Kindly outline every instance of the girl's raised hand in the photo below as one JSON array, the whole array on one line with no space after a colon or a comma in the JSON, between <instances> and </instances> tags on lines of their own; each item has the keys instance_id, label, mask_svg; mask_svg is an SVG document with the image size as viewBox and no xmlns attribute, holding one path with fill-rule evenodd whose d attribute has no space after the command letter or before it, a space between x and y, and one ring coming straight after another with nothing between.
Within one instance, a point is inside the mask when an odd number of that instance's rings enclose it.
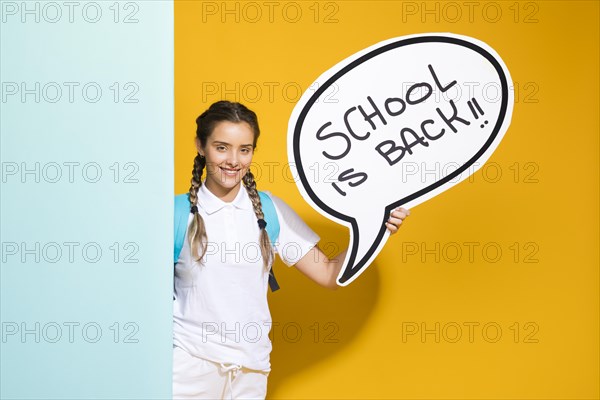
<instances>
[{"instance_id":1,"label":"girl's raised hand","mask_svg":"<svg viewBox=\"0 0 600 400\"><path fill-rule=\"evenodd\" d=\"M410 211L402 207L398 207L391 213L390 217L386 223L386 225L389 230L392 235L397 232L399 227L407 216L410 215Z\"/></svg>"}]
</instances>

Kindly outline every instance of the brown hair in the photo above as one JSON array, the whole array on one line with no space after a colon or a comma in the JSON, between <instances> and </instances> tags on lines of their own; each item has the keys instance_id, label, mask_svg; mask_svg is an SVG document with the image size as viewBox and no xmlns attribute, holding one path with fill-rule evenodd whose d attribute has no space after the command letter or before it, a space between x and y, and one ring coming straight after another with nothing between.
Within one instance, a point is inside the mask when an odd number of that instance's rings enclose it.
<instances>
[{"instance_id":1,"label":"brown hair","mask_svg":"<svg viewBox=\"0 0 600 400\"><path fill-rule=\"evenodd\" d=\"M207 141L217 124L223 121L227 121L237 123L246 121L254 133L253 148L255 150L260 131L256 114L240 103L225 101L219 101L214 103L196 119L197 128L196 135L202 147L206 146ZM205 158L198 153L194 160L194 164L189 192L190 209L194 216L188 230L188 236L191 250L193 255L198 254L201 247L201 256L195 261L200 261L204 256L206 252L207 235L203 219L196 207L198 190L202 184L202 177L206 163ZM252 173L249 168L242 180L246 188L257 219L264 219L261 202ZM269 272L269 267L274 259L274 253L266 229L261 226L259 241L265 270Z\"/></svg>"}]
</instances>

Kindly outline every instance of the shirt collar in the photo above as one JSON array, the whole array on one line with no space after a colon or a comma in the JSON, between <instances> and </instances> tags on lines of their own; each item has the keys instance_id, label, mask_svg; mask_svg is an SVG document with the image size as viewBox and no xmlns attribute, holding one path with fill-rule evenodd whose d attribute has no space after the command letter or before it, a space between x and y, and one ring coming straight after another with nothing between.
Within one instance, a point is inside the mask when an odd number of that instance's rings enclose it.
<instances>
[{"instance_id":1,"label":"shirt collar","mask_svg":"<svg viewBox=\"0 0 600 400\"><path fill-rule=\"evenodd\" d=\"M208 189L204 183L204 180L197 193L198 205L202 208L209 214L211 214L230 204L239 209L252 209L252 203L247 193L247 191L243 183L240 183L240 188L237 195L233 201L229 203L224 201L219 198Z\"/></svg>"}]
</instances>

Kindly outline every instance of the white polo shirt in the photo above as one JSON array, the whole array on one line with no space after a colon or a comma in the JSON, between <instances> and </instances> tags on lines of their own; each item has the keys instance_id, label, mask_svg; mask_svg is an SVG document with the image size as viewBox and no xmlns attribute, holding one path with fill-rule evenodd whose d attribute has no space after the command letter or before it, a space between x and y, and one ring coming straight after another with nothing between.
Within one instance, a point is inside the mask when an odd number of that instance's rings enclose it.
<instances>
[{"instance_id":1,"label":"white polo shirt","mask_svg":"<svg viewBox=\"0 0 600 400\"><path fill-rule=\"evenodd\" d=\"M271 327L271 316L267 301L268 275L264 268L259 242L259 229L251 201L243 184L234 200L230 203L222 201L203 184L198 191L198 209L205 222L208 241L206 254L201 262L192 261L187 232L182 250L174 270L174 344L195 356L219 363L235 363L254 370L270 371L271 342L268 335ZM280 224L280 232L274 249L285 264L291 267L319 242L320 238L282 199L267 192L273 200ZM188 226L192 219L190 214Z\"/></svg>"}]
</instances>

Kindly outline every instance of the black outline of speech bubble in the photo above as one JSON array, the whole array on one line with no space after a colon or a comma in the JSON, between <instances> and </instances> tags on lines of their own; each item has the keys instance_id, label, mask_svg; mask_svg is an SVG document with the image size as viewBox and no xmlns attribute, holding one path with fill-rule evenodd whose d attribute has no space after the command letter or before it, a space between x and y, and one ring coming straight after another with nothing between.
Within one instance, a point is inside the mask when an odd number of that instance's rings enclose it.
<instances>
[{"instance_id":1,"label":"black outline of speech bubble","mask_svg":"<svg viewBox=\"0 0 600 400\"><path fill-rule=\"evenodd\" d=\"M368 53L353 61L336 73L317 89L307 102L300 113L295 125L293 141L295 162L297 171L304 188L314 202L325 212L342 220L350 222L355 235L353 246L350 252L350 258L347 265L352 265L356 256L360 233L355 218L344 215L331 208L321 201L313 191L309 184L303 169L299 148L300 135L303 123L310 109L323 92L341 77L361 64L385 52L408 45L424 43L448 43L466 47L477 52L485 58L493 65L499 76L502 89L502 99L499 116L490 136L483 146L469 161L452 173L431 185L385 207L384 218L395 208L419 197L443 185L464 171L482 156L491 145L498 134L505 119L508 103L508 83L502 67L492 54L475 44L458 38L442 36L421 36L401 40L387 44ZM375 240L363 258L354 267L346 268L338 282L343 283L362 270L364 265L376 250L385 232L385 219L381 222L381 228Z\"/></svg>"}]
</instances>

